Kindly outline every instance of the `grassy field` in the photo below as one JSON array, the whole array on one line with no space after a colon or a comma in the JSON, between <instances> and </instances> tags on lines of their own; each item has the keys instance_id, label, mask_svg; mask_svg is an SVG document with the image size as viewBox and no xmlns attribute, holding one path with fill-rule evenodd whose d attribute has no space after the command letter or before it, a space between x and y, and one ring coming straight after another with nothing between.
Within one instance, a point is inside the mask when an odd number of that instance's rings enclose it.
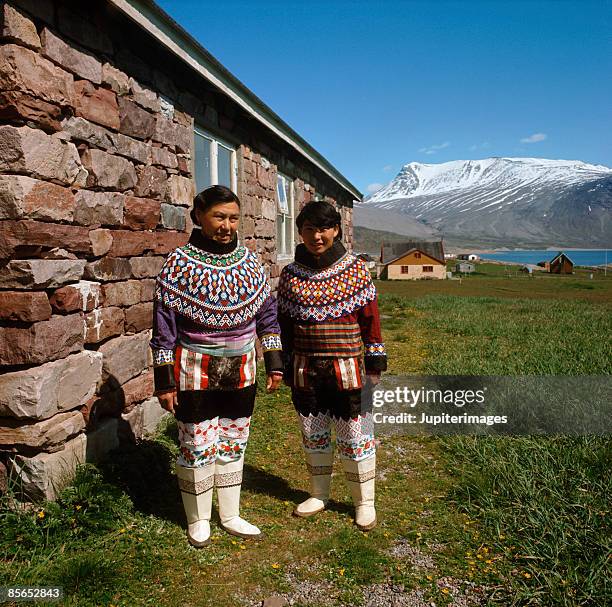
<instances>
[{"instance_id":1,"label":"grassy field","mask_svg":"<svg viewBox=\"0 0 612 607\"><path fill-rule=\"evenodd\" d=\"M56 504L39 504L32 511L16 512L8 508L6 497L0 509L0 584L61 584L65 590L65 606L158 605L171 606L256 605L273 593L281 593L297 605L329 606L522 605L605 605L612 595L610 568L610 440L592 437L505 438L381 436L378 457L377 503L380 525L367 535L354 528L349 496L337 461L330 508L314 519L295 519L290 514L295 504L306 497L307 480L302 459L298 429L287 389L275 395L259 395L247 457L243 495L243 516L263 528L265 538L257 542L242 541L221 532L213 514L213 545L197 551L185 542L184 517L172 467L177 448L175 423L167 422L156 437L114 453L104 466L86 466ZM482 274L459 281L378 282L384 335L389 353L391 374L610 374L612 280L601 277L510 277L482 266Z\"/></svg>"}]
</instances>

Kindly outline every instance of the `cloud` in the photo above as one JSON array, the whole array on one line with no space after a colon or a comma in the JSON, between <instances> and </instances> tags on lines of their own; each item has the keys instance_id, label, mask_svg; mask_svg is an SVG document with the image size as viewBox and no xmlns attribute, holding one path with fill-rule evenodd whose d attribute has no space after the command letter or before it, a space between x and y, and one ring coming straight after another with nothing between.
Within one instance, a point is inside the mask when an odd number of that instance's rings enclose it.
<instances>
[{"instance_id":1,"label":"cloud","mask_svg":"<svg viewBox=\"0 0 612 607\"><path fill-rule=\"evenodd\" d=\"M387 165L382 168L383 172L388 172L392 171L393 167L392 165Z\"/></svg>"},{"instance_id":2,"label":"cloud","mask_svg":"<svg viewBox=\"0 0 612 607\"><path fill-rule=\"evenodd\" d=\"M377 183L373 183L368 185L366 189L370 193L374 193L384 187L384 184Z\"/></svg>"},{"instance_id":3,"label":"cloud","mask_svg":"<svg viewBox=\"0 0 612 607\"><path fill-rule=\"evenodd\" d=\"M520 142L526 144L535 143L543 141L547 139L547 135L543 133L536 133L527 137L520 139Z\"/></svg>"},{"instance_id":4,"label":"cloud","mask_svg":"<svg viewBox=\"0 0 612 607\"><path fill-rule=\"evenodd\" d=\"M421 153L423 153L427 155L435 154L438 150L441 150L447 148L451 145L450 142L446 141L445 143L432 145L431 146L422 148L418 150Z\"/></svg>"}]
</instances>

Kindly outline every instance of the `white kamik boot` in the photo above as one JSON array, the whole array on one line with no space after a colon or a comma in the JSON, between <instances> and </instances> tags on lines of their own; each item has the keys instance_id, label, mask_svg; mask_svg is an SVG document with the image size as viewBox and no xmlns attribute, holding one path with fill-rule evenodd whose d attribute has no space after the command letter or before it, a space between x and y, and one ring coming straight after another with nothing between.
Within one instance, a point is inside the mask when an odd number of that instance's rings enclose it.
<instances>
[{"instance_id":1,"label":"white kamik boot","mask_svg":"<svg viewBox=\"0 0 612 607\"><path fill-rule=\"evenodd\" d=\"M242 474L244 463L244 455L237 460L228 463L217 459L215 470L215 485L217 489L218 507L221 525L228 533L245 539L262 537L262 533L259 528L249 523L240 517L240 496L242 480Z\"/></svg>"},{"instance_id":2,"label":"white kamik boot","mask_svg":"<svg viewBox=\"0 0 612 607\"><path fill-rule=\"evenodd\" d=\"M376 527L377 521L375 507L375 490L376 456L374 455L364 460L358 461L347 459L342 460L348 487L350 489L355 507L355 522L358 528L363 531L368 531Z\"/></svg>"},{"instance_id":3,"label":"white kamik boot","mask_svg":"<svg viewBox=\"0 0 612 607\"><path fill-rule=\"evenodd\" d=\"M189 543L195 547L200 548L210 543L210 521L212 505L212 492L214 480L214 463L203 466L193 468L181 466L177 464L176 469L178 480L188 525L187 534Z\"/></svg>"},{"instance_id":4,"label":"white kamik boot","mask_svg":"<svg viewBox=\"0 0 612 607\"><path fill-rule=\"evenodd\" d=\"M293 515L299 517L307 517L315 515L325 509L329 496L334 454L331 452L327 453L306 453L306 461L310 479L310 497L296 507L293 512Z\"/></svg>"}]
</instances>

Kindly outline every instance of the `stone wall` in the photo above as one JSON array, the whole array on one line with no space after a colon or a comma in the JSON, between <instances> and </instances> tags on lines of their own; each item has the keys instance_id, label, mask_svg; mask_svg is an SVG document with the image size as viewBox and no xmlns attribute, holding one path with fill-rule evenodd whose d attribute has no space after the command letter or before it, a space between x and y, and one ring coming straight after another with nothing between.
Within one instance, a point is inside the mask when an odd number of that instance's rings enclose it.
<instances>
[{"instance_id":1,"label":"stone wall","mask_svg":"<svg viewBox=\"0 0 612 607\"><path fill-rule=\"evenodd\" d=\"M154 396L149 346L155 279L166 254L185 242L192 227L188 212L193 198L192 159L194 123L231 143L237 149L238 171L237 190L242 202L241 238L263 261L275 288L282 265L276 256L276 180L278 170L293 179L296 215L305 203L319 197L337 205L342 215L345 245L352 247L352 201L337 183L268 131L203 79L198 80L179 60L103 0L81 3L68 0L14 0L2 4L0 19L0 442L0 490L6 473L19 475L22 491L34 499L53 498L80 461L96 461L123 439L134 440L153 430L163 413Z\"/></svg>"}]
</instances>

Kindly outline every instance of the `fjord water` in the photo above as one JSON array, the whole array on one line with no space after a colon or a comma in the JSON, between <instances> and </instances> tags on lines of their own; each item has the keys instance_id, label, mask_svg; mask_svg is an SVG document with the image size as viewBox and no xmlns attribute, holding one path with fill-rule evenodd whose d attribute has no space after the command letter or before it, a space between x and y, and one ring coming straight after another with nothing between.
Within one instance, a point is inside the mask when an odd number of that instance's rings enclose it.
<instances>
[{"instance_id":1,"label":"fjord water","mask_svg":"<svg viewBox=\"0 0 612 607\"><path fill-rule=\"evenodd\" d=\"M612 264L612 250L600 249L583 249L579 250L563 249L556 250L552 249L546 250L521 250L505 251L493 253L484 253L479 256L483 259L487 259L511 263L532 264L536 264L542 261L551 261L558 253L562 251L572 260L575 265L582 266L598 266L606 264Z\"/></svg>"}]
</instances>

